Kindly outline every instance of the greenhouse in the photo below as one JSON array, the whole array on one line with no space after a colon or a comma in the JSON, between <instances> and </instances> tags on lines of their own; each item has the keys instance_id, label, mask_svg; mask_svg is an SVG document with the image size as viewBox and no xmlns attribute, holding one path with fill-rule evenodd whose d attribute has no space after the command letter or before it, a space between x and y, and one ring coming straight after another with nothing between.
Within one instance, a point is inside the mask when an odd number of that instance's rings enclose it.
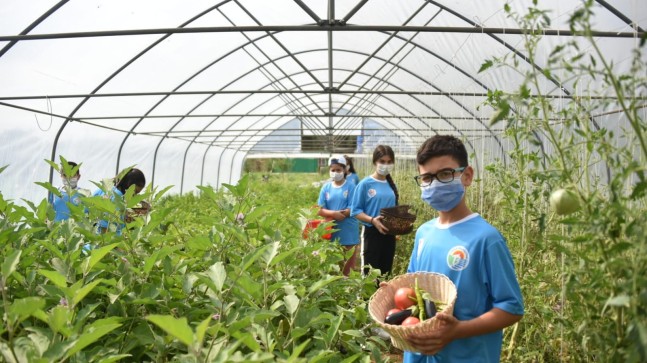
<instances>
[{"instance_id":1,"label":"greenhouse","mask_svg":"<svg viewBox=\"0 0 647 363\"><path fill-rule=\"evenodd\" d=\"M0 4L0 286L0 361L13 362L478 362L474 353L483 336L494 336L496 362L647 362L647 4L642 0L395 1L377 0L246 0L198 1L4 0ZM428 202L426 179L431 186L462 181L459 205L501 233L504 262L511 262L512 284L521 310L498 309L515 304L497 300L503 267L480 265L487 314L471 313L458 275L450 275L454 298L419 295L413 309L429 332L390 327L374 311L380 294L414 272L443 272L428 268L415 269L430 223L440 223L455 210ZM383 231L384 213L371 214L355 203L366 180L375 177L393 191L395 204L409 208L413 228L396 236ZM434 157L423 157L429 139L459 140L467 152L468 165L455 158L445 181ZM370 262L368 250L369 229L394 240L387 274ZM351 162L361 182L349 192L355 205L326 208L329 188L345 184ZM465 328L493 311L518 316L480 330ZM356 241L346 246L339 238L343 220L355 223ZM432 342L433 331L446 333L436 349L416 341L417 334ZM428 300L436 301L443 316L423 319Z\"/></svg>"}]
</instances>

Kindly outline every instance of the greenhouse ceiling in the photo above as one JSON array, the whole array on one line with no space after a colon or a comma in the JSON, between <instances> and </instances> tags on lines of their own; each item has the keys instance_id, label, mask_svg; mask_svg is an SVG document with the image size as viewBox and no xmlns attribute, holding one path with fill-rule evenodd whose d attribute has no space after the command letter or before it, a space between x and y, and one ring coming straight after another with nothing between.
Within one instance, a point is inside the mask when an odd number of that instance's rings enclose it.
<instances>
[{"instance_id":1,"label":"greenhouse ceiling","mask_svg":"<svg viewBox=\"0 0 647 363\"><path fill-rule=\"evenodd\" d=\"M237 181L247 157L326 156L334 153L367 154L376 143L392 144L400 155L411 155L424 139L437 133L453 133L463 138L472 152L475 143L488 149L490 159L506 158L506 143L502 136L504 124L490 125L493 109L483 104L489 92L496 90L514 92L524 76L505 66L479 72L486 59L516 57L518 69L544 69L547 53L556 46L578 39L567 23L583 4L577 0L541 1L537 6L546 10L551 24L543 30L536 58L524 52L524 31L510 14L525 14L533 1L518 1L328 0L122 1L80 0L76 1L8 0L0 2L0 116L2 131L0 166L9 165L0 181L1 190L13 198L31 197L43 192L31 181L56 181L45 159L58 161L60 156L83 163L82 174L86 180L99 180L133 164L141 168L158 185L175 185L176 191L191 190L196 185ZM596 1L593 36L618 69L629 69L632 53L647 26L647 7L643 0ZM546 74L540 82L545 96L561 102L578 96L558 75Z\"/></svg>"}]
</instances>

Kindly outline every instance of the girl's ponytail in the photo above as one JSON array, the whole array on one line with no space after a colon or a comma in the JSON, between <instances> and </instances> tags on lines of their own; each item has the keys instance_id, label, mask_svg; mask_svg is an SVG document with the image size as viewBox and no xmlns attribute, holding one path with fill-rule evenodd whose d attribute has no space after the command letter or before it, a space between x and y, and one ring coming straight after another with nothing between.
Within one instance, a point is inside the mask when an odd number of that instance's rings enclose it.
<instances>
[{"instance_id":1,"label":"girl's ponytail","mask_svg":"<svg viewBox=\"0 0 647 363\"><path fill-rule=\"evenodd\" d=\"M395 195L396 207L399 203L399 193L396 185L393 179L390 174L386 174L386 179L388 183L392 189Z\"/></svg>"}]
</instances>

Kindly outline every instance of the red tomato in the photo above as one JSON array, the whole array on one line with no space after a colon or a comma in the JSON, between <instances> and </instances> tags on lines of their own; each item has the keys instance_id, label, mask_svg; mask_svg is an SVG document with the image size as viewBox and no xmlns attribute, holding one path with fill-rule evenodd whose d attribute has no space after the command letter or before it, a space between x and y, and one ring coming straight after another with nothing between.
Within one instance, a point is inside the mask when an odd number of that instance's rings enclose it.
<instances>
[{"instance_id":1,"label":"red tomato","mask_svg":"<svg viewBox=\"0 0 647 363\"><path fill-rule=\"evenodd\" d=\"M397 290L394 296L395 304L397 308L401 309L405 309L413 305L417 302L415 293L413 289L406 287L402 287Z\"/></svg>"},{"instance_id":2,"label":"red tomato","mask_svg":"<svg viewBox=\"0 0 647 363\"><path fill-rule=\"evenodd\" d=\"M403 321L401 325L404 326L409 326L414 325L419 323L420 321L418 318L411 316L409 317L408 317Z\"/></svg>"},{"instance_id":3,"label":"red tomato","mask_svg":"<svg viewBox=\"0 0 647 363\"><path fill-rule=\"evenodd\" d=\"M386 316L391 316L389 315L394 314L402 311L403 310L396 308L392 308L394 309L391 309L387 312Z\"/></svg>"}]
</instances>

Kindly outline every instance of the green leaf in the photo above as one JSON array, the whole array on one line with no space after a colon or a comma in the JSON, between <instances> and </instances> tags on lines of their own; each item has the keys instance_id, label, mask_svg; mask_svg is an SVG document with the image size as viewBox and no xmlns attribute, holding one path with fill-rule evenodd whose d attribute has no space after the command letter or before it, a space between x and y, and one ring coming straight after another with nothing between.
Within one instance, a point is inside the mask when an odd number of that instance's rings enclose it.
<instances>
[{"instance_id":1,"label":"green leaf","mask_svg":"<svg viewBox=\"0 0 647 363\"><path fill-rule=\"evenodd\" d=\"M195 236L186 242L186 246L189 250L206 251L212 248L213 248L213 244L210 239L206 236Z\"/></svg>"},{"instance_id":2,"label":"green leaf","mask_svg":"<svg viewBox=\"0 0 647 363\"><path fill-rule=\"evenodd\" d=\"M189 326L185 317L177 319L175 317L167 315L150 315L145 318L156 325L164 331L189 347L194 343L194 336L193 332Z\"/></svg>"},{"instance_id":3,"label":"green leaf","mask_svg":"<svg viewBox=\"0 0 647 363\"><path fill-rule=\"evenodd\" d=\"M66 288L67 286L66 279L67 278L57 271L47 270L43 270L41 269L37 272L51 281L53 284L61 288Z\"/></svg>"},{"instance_id":4,"label":"green leaf","mask_svg":"<svg viewBox=\"0 0 647 363\"><path fill-rule=\"evenodd\" d=\"M328 276L325 280L320 280L311 285L308 290L309 294L311 294L319 290L325 286L335 281L339 280L343 278L343 276Z\"/></svg>"},{"instance_id":5,"label":"green leaf","mask_svg":"<svg viewBox=\"0 0 647 363\"><path fill-rule=\"evenodd\" d=\"M491 60L486 60L481 66L479 69L477 73L480 73L484 71L493 66L493 61Z\"/></svg>"},{"instance_id":6,"label":"green leaf","mask_svg":"<svg viewBox=\"0 0 647 363\"><path fill-rule=\"evenodd\" d=\"M55 332L60 332L67 336L67 331L66 327L71 314L70 310L66 307L60 305L55 307L49 312L48 317L48 322L51 329Z\"/></svg>"},{"instance_id":7,"label":"green leaf","mask_svg":"<svg viewBox=\"0 0 647 363\"><path fill-rule=\"evenodd\" d=\"M310 343L311 339L308 339L305 341L297 347L296 347L287 361L288 362L295 362L299 361L299 357L304 350L307 346Z\"/></svg>"},{"instance_id":8,"label":"green leaf","mask_svg":"<svg viewBox=\"0 0 647 363\"><path fill-rule=\"evenodd\" d=\"M7 256L6 256L2 265L2 276L5 282L10 276L10 275L14 273L19 262L22 250L18 249L15 250Z\"/></svg>"},{"instance_id":9,"label":"green leaf","mask_svg":"<svg viewBox=\"0 0 647 363\"><path fill-rule=\"evenodd\" d=\"M626 295L620 295L608 299L606 303L605 304L605 310L607 306L619 307L629 307L630 305L630 297Z\"/></svg>"},{"instance_id":10,"label":"green leaf","mask_svg":"<svg viewBox=\"0 0 647 363\"><path fill-rule=\"evenodd\" d=\"M213 317L209 316L199 324L196 328L195 337L196 335L196 343L198 346L202 346L206 332Z\"/></svg>"},{"instance_id":11,"label":"green leaf","mask_svg":"<svg viewBox=\"0 0 647 363\"><path fill-rule=\"evenodd\" d=\"M9 312L16 315L20 318L25 318L30 316L35 313L35 312L44 308L46 303L44 299L37 297L25 297L27 298L18 299L14 300L9 307Z\"/></svg>"},{"instance_id":12,"label":"green leaf","mask_svg":"<svg viewBox=\"0 0 647 363\"><path fill-rule=\"evenodd\" d=\"M97 342L100 338L121 326L121 323L116 323L116 318L108 318L95 321L95 322L86 328L75 343L66 354L66 358L75 354L91 344Z\"/></svg>"},{"instance_id":13,"label":"green leaf","mask_svg":"<svg viewBox=\"0 0 647 363\"><path fill-rule=\"evenodd\" d=\"M263 253L262 258L265 262L266 263L266 267L269 268L271 264L273 259L275 258L278 253L280 247L280 243L278 242L274 242L269 245L270 247Z\"/></svg>"},{"instance_id":14,"label":"green leaf","mask_svg":"<svg viewBox=\"0 0 647 363\"><path fill-rule=\"evenodd\" d=\"M99 361L98 363L110 363L119 361L125 358L132 357L132 355L130 354L121 354L119 355L115 355L109 356Z\"/></svg>"},{"instance_id":15,"label":"green leaf","mask_svg":"<svg viewBox=\"0 0 647 363\"><path fill-rule=\"evenodd\" d=\"M227 276L225 268L223 262L217 262L208 269L207 274L214 284L217 290L216 292L221 292L225 281Z\"/></svg>"},{"instance_id":16,"label":"green leaf","mask_svg":"<svg viewBox=\"0 0 647 363\"><path fill-rule=\"evenodd\" d=\"M347 335L354 337L361 338L366 336L359 330L344 330L346 331L342 331L342 334Z\"/></svg>"},{"instance_id":17,"label":"green leaf","mask_svg":"<svg viewBox=\"0 0 647 363\"><path fill-rule=\"evenodd\" d=\"M508 115L510 110L510 105L506 102L501 102L498 109L494 112L490 119L490 123L489 121L490 126L492 126L501 121L505 119Z\"/></svg>"},{"instance_id":18,"label":"green leaf","mask_svg":"<svg viewBox=\"0 0 647 363\"><path fill-rule=\"evenodd\" d=\"M73 297L72 301L72 305L75 306L93 290L97 285L103 281L103 279L98 279L88 284L77 290Z\"/></svg>"},{"instance_id":19,"label":"green leaf","mask_svg":"<svg viewBox=\"0 0 647 363\"><path fill-rule=\"evenodd\" d=\"M84 275L88 273L96 264L112 250L120 244L114 243L109 245L96 249L91 250L90 256L85 259L83 266L83 271Z\"/></svg>"},{"instance_id":20,"label":"green leaf","mask_svg":"<svg viewBox=\"0 0 647 363\"><path fill-rule=\"evenodd\" d=\"M60 190L52 185L48 182L34 182L35 184L40 186L47 190L49 192L59 197L62 195Z\"/></svg>"},{"instance_id":21,"label":"green leaf","mask_svg":"<svg viewBox=\"0 0 647 363\"><path fill-rule=\"evenodd\" d=\"M300 300L299 299L296 295L286 295L284 298L285 305L290 315L294 315L299 305Z\"/></svg>"}]
</instances>

